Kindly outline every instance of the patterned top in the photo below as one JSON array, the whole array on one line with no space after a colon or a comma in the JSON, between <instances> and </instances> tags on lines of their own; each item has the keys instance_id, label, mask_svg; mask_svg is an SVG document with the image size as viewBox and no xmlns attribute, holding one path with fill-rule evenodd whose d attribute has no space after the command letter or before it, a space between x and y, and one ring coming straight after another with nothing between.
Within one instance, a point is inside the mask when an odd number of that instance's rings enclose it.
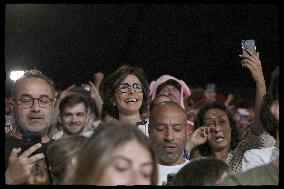
<instances>
[{"instance_id":1,"label":"patterned top","mask_svg":"<svg viewBox=\"0 0 284 189\"><path fill-rule=\"evenodd\" d=\"M251 128L248 132L247 138L240 142L236 148L228 154L228 158L227 156L226 162L229 166L229 172L233 174L238 173L242 171L242 162L243 156L246 151L251 149L255 149L267 147L271 147L275 145L276 144L276 140L270 135L266 132L259 136L254 135L251 131Z\"/></svg>"}]
</instances>

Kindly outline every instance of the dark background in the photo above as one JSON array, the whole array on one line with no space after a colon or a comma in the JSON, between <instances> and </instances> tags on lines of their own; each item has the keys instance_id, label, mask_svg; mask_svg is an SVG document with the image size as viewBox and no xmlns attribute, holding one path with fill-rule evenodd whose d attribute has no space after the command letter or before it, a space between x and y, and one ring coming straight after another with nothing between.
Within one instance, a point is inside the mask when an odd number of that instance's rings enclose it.
<instances>
[{"instance_id":1,"label":"dark background","mask_svg":"<svg viewBox=\"0 0 284 189\"><path fill-rule=\"evenodd\" d=\"M79 85L93 79L93 73L100 71L109 74L122 64L136 65L142 67L145 71L149 81L153 80L164 74L169 74L185 81L190 88L203 87L208 83L216 83L217 91L225 93L232 92L247 96L253 96L255 92L254 82L251 77L249 71L240 66L241 39L255 39L257 48L260 53L265 79L268 84L272 70L279 64L279 4L89 4L6 4L5 13L5 53L6 91L10 85L9 74L11 70L16 69L28 70L34 68L38 69L54 80L57 88L63 89L74 83Z\"/></svg>"}]
</instances>

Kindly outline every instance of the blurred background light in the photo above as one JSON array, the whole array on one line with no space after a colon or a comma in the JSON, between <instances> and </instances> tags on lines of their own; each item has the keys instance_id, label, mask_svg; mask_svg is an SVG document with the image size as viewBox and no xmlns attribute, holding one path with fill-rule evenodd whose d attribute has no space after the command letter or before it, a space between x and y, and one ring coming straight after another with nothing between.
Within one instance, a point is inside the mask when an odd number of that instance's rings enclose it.
<instances>
[{"instance_id":1,"label":"blurred background light","mask_svg":"<svg viewBox=\"0 0 284 189\"><path fill-rule=\"evenodd\" d=\"M10 75L10 79L14 81L18 79L19 78L24 75L24 71L11 71Z\"/></svg>"}]
</instances>

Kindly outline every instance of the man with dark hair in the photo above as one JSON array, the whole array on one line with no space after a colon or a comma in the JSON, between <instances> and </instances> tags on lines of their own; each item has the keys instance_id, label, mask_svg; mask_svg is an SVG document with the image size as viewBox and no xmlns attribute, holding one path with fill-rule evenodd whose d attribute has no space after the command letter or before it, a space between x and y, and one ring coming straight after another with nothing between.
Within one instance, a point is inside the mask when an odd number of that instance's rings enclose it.
<instances>
[{"instance_id":1,"label":"man with dark hair","mask_svg":"<svg viewBox=\"0 0 284 189\"><path fill-rule=\"evenodd\" d=\"M59 120L63 126L63 131L56 133L52 138L56 140L66 135L80 135L89 136L94 132L88 131L90 132L83 132L86 127L88 122L90 106L86 95L76 93L67 96L63 98L59 105L60 114L59 115Z\"/></svg>"},{"instance_id":2,"label":"man with dark hair","mask_svg":"<svg viewBox=\"0 0 284 189\"><path fill-rule=\"evenodd\" d=\"M47 148L51 141L47 134L52 121L55 98L55 89L52 81L44 75L39 70L26 71L23 76L14 82L12 89L12 98L13 112L15 119L15 132L8 136L6 136L5 153L6 168L5 177L5 184L31 184L30 179L32 171L36 166L35 165L43 159ZM35 151L39 150L39 152Z\"/></svg>"}]
</instances>

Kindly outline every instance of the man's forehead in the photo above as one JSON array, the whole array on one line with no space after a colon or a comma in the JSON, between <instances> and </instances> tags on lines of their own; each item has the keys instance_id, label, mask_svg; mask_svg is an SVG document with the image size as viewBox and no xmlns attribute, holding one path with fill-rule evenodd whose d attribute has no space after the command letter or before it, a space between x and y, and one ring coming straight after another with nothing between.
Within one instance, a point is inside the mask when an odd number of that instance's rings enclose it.
<instances>
[{"instance_id":1,"label":"man's forehead","mask_svg":"<svg viewBox=\"0 0 284 189\"><path fill-rule=\"evenodd\" d=\"M49 83L46 81L40 78L28 78L19 82L16 87L16 92L18 95L27 94L31 94L36 93L36 95L52 95L52 89Z\"/></svg>"},{"instance_id":2,"label":"man's forehead","mask_svg":"<svg viewBox=\"0 0 284 189\"><path fill-rule=\"evenodd\" d=\"M165 101L167 102L162 102L156 105L159 107L154 108L157 110L153 111L153 115L157 121L159 119L162 117L172 117L176 118L181 119L181 117L185 117L183 118L186 119L186 114L182 108L178 107L180 105L171 105L163 104L161 103L166 103L171 101Z\"/></svg>"},{"instance_id":3,"label":"man's forehead","mask_svg":"<svg viewBox=\"0 0 284 189\"><path fill-rule=\"evenodd\" d=\"M78 102L80 103L72 103L68 104L64 107L64 111L68 111L76 109L76 110L81 109L87 110L86 109L85 104L82 102Z\"/></svg>"}]
</instances>

